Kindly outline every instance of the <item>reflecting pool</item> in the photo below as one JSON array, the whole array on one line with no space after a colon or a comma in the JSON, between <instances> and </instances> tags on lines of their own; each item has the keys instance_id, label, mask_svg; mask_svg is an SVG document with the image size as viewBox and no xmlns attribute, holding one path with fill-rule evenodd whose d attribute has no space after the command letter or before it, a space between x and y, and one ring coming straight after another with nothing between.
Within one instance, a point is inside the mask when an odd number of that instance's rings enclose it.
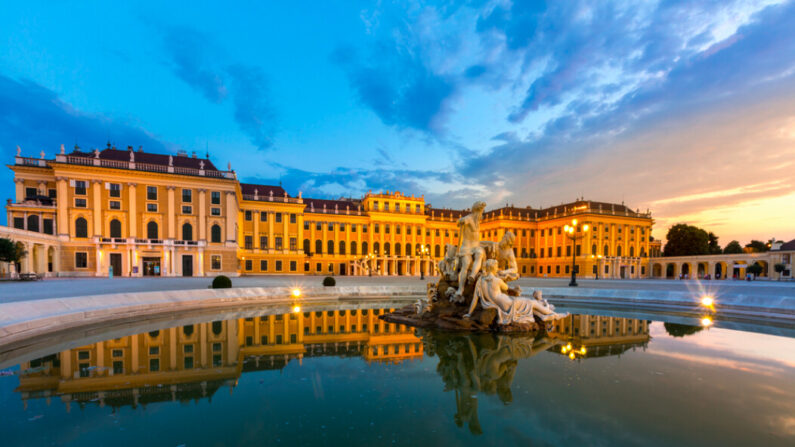
<instances>
[{"instance_id":1,"label":"reflecting pool","mask_svg":"<svg viewBox=\"0 0 795 447\"><path fill-rule=\"evenodd\" d=\"M3 358L7 365L0 376L0 430L3 446L62 445L117 446L334 445L789 445L795 445L795 338L766 333L745 331L664 316L628 317L603 312L573 313L545 336L442 333L425 331L383 322L377 317L390 309L352 304L300 309L262 309L234 317L189 319L175 323L145 323L125 329L94 330L52 341L49 346Z\"/></svg>"}]
</instances>

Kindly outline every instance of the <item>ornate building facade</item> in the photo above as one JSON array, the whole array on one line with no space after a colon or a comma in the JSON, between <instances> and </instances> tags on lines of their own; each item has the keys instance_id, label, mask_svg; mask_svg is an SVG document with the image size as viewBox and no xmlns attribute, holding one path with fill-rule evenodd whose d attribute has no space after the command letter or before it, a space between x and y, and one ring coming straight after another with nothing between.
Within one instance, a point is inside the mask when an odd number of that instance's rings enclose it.
<instances>
[{"instance_id":1,"label":"ornate building facade","mask_svg":"<svg viewBox=\"0 0 795 447\"><path fill-rule=\"evenodd\" d=\"M120 150L110 146L101 151L66 153L63 147L54 159L22 157L18 152L13 169L17 194L7 205L8 227L0 228L0 236L25 242L28 254L18 271L73 276L193 276L279 274L386 275L434 274L447 244L458 244L458 219L468 211L434 208L421 197L398 192L368 193L363 197L328 200L291 195L280 186L240 183L232 169L218 170L209 159L181 153L174 155L154 154L131 148ZM649 255L653 249L651 231L654 222L651 215L617 204L578 200L572 203L541 209L506 206L485 212L480 227L482 240L499 241L508 230L516 234L514 248L521 276L560 277L569 275L573 264L582 277L617 278L648 277ZM580 224L575 235L563 231L575 218Z\"/></svg>"}]
</instances>

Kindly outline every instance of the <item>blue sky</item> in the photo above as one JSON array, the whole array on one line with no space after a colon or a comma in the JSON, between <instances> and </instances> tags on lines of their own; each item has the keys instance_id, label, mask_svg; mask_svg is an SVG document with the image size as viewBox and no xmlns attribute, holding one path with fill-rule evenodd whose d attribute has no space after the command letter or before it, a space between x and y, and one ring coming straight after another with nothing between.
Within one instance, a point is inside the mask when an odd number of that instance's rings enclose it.
<instances>
[{"instance_id":1,"label":"blue sky","mask_svg":"<svg viewBox=\"0 0 795 447\"><path fill-rule=\"evenodd\" d=\"M151 151L208 150L216 165L231 164L243 181L282 182L290 193L321 197L358 196L371 189L423 194L434 206L466 207L479 198L494 207L506 204L548 206L578 198L620 202L655 213L659 238L670 224L684 220L714 230L722 240L777 237L791 240L794 219L795 87L795 4L785 1L621 2L520 2L475 0L459 2L251 2L222 7L216 2L108 4L104 2L2 2L0 10L0 148L9 164L18 144L25 155L54 154L60 145L102 148L108 140L121 147L142 145ZM7 198L13 195L12 173L2 172L0 188Z\"/></svg>"}]
</instances>

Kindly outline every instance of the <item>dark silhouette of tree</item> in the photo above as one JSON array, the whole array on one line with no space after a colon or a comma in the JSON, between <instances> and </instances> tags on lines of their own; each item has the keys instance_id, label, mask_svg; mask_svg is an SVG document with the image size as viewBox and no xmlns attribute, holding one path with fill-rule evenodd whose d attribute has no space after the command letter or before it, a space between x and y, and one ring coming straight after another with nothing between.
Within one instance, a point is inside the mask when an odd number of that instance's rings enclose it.
<instances>
[{"instance_id":1,"label":"dark silhouette of tree","mask_svg":"<svg viewBox=\"0 0 795 447\"><path fill-rule=\"evenodd\" d=\"M757 262L753 262L755 263L746 268L747 273L749 273L757 277L763 272L764 268Z\"/></svg>"},{"instance_id":2,"label":"dark silhouette of tree","mask_svg":"<svg viewBox=\"0 0 795 447\"><path fill-rule=\"evenodd\" d=\"M12 263L17 263L21 261L21 259L25 257L26 253L23 243L14 241L6 238L0 238L0 261Z\"/></svg>"},{"instance_id":3,"label":"dark silhouette of tree","mask_svg":"<svg viewBox=\"0 0 795 447\"><path fill-rule=\"evenodd\" d=\"M734 240L727 244L723 251L724 254L738 254L743 253L743 251L742 247L738 241Z\"/></svg>"},{"instance_id":4,"label":"dark silhouette of tree","mask_svg":"<svg viewBox=\"0 0 795 447\"><path fill-rule=\"evenodd\" d=\"M673 337L683 337L697 333L704 328L701 326L697 326L681 324L673 323L664 323L664 327L667 333Z\"/></svg>"},{"instance_id":5,"label":"dark silhouette of tree","mask_svg":"<svg viewBox=\"0 0 795 447\"><path fill-rule=\"evenodd\" d=\"M769 249L768 245L764 242L757 240L753 240L745 246L750 252L758 253L767 252Z\"/></svg>"},{"instance_id":6,"label":"dark silhouette of tree","mask_svg":"<svg viewBox=\"0 0 795 447\"><path fill-rule=\"evenodd\" d=\"M676 224L669 229L666 237L667 241L664 248L664 256L680 256L701 255L710 253L709 246L709 236L706 231L697 227L685 224Z\"/></svg>"},{"instance_id":7,"label":"dark silhouette of tree","mask_svg":"<svg viewBox=\"0 0 795 447\"><path fill-rule=\"evenodd\" d=\"M782 263L777 263L774 265L774 269L778 275L778 280L782 280L781 279L783 273L786 269L786 265Z\"/></svg>"},{"instance_id":8,"label":"dark silhouette of tree","mask_svg":"<svg viewBox=\"0 0 795 447\"><path fill-rule=\"evenodd\" d=\"M708 232L708 246L709 254L721 254L722 250L718 242L719 237L712 232Z\"/></svg>"}]
</instances>

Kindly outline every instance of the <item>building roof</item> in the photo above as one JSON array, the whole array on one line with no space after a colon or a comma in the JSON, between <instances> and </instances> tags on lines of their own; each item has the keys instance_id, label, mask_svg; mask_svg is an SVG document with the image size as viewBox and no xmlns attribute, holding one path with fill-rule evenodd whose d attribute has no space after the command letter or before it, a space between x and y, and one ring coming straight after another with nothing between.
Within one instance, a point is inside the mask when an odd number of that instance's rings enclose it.
<instances>
[{"instance_id":1,"label":"building roof","mask_svg":"<svg viewBox=\"0 0 795 447\"><path fill-rule=\"evenodd\" d=\"M272 192L273 197L285 197L286 192L281 186L267 185L245 183L241 183L240 185L242 193L246 195L254 195L256 190L257 194L261 196L270 196Z\"/></svg>"},{"instance_id":2,"label":"building roof","mask_svg":"<svg viewBox=\"0 0 795 447\"><path fill-rule=\"evenodd\" d=\"M782 245L779 250L782 251L795 251L795 239L792 240L783 244Z\"/></svg>"},{"instance_id":3,"label":"building roof","mask_svg":"<svg viewBox=\"0 0 795 447\"><path fill-rule=\"evenodd\" d=\"M306 205L305 212L323 212L324 208L324 204L327 212L337 209L341 212L347 209L351 211L355 211L359 209L362 201L353 199L345 200L334 200L320 199L304 198L303 201Z\"/></svg>"},{"instance_id":4,"label":"building roof","mask_svg":"<svg viewBox=\"0 0 795 447\"><path fill-rule=\"evenodd\" d=\"M132 160L130 153L134 153L134 162L153 164L165 166L169 166L169 158L171 158L173 167L180 167L196 169L203 169L206 171L219 171L210 160L205 158L196 158L182 154L173 155L152 153L141 151L133 151L131 146L126 150L121 150L111 147L99 151L99 159L128 162ZM95 158L95 152L84 152L77 149L69 154L71 156L76 156L88 158Z\"/></svg>"}]
</instances>

